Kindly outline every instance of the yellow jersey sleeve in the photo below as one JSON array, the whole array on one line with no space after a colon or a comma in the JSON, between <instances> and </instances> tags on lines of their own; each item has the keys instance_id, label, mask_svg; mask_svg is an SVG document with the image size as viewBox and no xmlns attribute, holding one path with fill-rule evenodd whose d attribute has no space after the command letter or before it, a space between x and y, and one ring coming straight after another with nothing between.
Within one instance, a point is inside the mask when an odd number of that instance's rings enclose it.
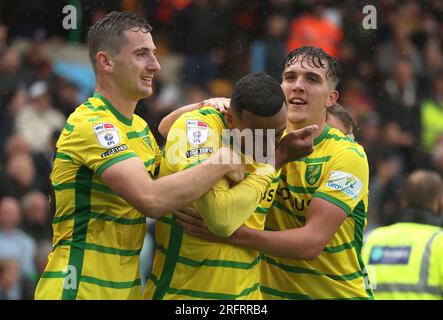
<instances>
[{"instance_id":1,"label":"yellow jersey sleeve","mask_svg":"<svg viewBox=\"0 0 443 320\"><path fill-rule=\"evenodd\" d=\"M135 152L131 149L126 136L117 123L107 119L96 123L85 121L77 123L72 133L70 138L66 141L68 145L69 151L74 161L86 166L95 172L99 177L109 167L116 163L129 158L137 156Z\"/></svg>"},{"instance_id":2,"label":"yellow jersey sleeve","mask_svg":"<svg viewBox=\"0 0 443 320\"><path fill-rule=\"evenodd\" d=\"M328 201L340 207L348 214L349 216L360 201L367 201L368 192L369 170L367 159L362 146L349 146L335 156L328 164L325 169L323 181L315 193L314 196Z\"/></svg>"},{"instance_id":3,"label":"yellow jersey sleeve","mask_svg":"<svg viewBox=\"0 0 443 320\"><path fill-rule=\"evenodd\" d=\"M274 168L266 164L255 164L255 170L239 183L231 188L228 180L224 178L211 188L212 189L195 202L197 210L213 233L222 237L228 237L240 227L255 211L272 182L277 176Z\"/></svg>"}]
</instances>

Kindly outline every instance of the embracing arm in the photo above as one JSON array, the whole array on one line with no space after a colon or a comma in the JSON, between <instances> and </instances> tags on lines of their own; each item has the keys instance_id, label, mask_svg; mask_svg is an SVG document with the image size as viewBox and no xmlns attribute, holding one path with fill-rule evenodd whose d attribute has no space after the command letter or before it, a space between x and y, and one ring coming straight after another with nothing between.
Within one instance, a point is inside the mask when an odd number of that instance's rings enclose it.
<instances>
[{"instance_id":1,"label":"embracing arm","mask_svg":"<svg viewBox=\"0 0 443 320\"><path fill-rule=\"evenodd\" d=\"M227 179L223 179L201 198L196 201L196 208L210 230L216 235L222 237L228 237L244 223L256 209L269 186L275 176L275 170L271 166L266 165L267 172L261 171L261 174L252 173L246 178L230 189Z\"/></svg>"},{"instance_id":2,"label":"embracing arm","mask_svg":"<svg viewBox=\"0 0 443 320\"><path fill-rule=\"evenodd\" d=\"M313 260L317 258L322 251L331 240L340 227L346 217L345 211L337 206L325 200L318 198L313 198L308 211L306 223L303 227L290 229L279 231L261 231L243 227L235 233L230 242L241 246L245 246L273 256L291 259Z\"/></svg>"},{"instance_id":3,"label":"embracing arm","mask_svg":"<svg viewBox=\"0 0 443 320\"><path fill-rule=\"evenodd\" d=\"M175 110L162 119L158 127L158 130L161 135L166 139L169 131L174 122L184 113L192 111L197 109L201 107L203 103L200 102L196 103L187 105Z\"/></svg>"},{"instance_id":4,"label":"embracing arm","mask_svg":"<svg viewBox=\"0 0 443 320\"><path fill-rule=\"evenodd\" d=\"M312 260L316 259L322 251L331 240L345 219L346 215L345 211L331 203L319 198L314 198L311 203L306 223L304 227L290 229L279 231L267 231L255 230L242 226L228 238L214 236L205 223L197 213L189 208L174 211L177 223L181 225L187 232L201 238L215 242L223 242L246 247L271 255L283 258L293 259Z\"/></svg>"},{"instance_id":5,"label":"embracing arm","mask_svg":"<svg viewBox=\"0 0 443 320\"><path fill-rule=\"evenodd\" d=\"M206 161L190 169L153 180L148 174L141 160L136 157L130 158L119 162L106 169L101 176L102 179L105 184L145 215L155 219L170 211L184 206L192 202L200 197L204 194L218 181L229 172L235 171L241 167L240 165L228 164L219 164L218 157L224 148L223 148ZM237 173L242 176L242 169Z\"/></svg>"},{"instance_id":6,"label":"embracing arm","mask_svg":"<svg viewBox=\"0 0 443 320\"><path fill-rule=\"evenodd\" d=\"M222 97L217 98L213 98L207 99L197 103L191 104L181 107L167 115L165 118L163 118L159 125L158 130L163 137L166 138L171 127L176 120L184 113L192 111L203 107L204 106L210 106L223 113L224 113L229 109L230 99Z\"/></svg>"}]
</instances>

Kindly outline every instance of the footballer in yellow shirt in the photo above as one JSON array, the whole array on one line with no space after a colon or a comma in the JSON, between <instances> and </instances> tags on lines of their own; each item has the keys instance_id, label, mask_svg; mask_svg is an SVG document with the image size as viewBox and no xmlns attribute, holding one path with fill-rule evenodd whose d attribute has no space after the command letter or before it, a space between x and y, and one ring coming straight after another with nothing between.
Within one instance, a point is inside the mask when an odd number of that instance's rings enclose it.
<instances>
[{"instance_id":1,"label":"footballer in yellow shirt","mask_svg":"<svg viewBox=\"0 0 443 320\"><path fill-rule=\"evenodd\" d=\"M276 198L267 216L265 232L241 226L226 242L262 252L261 275L261 291L265 299L374 299L361 253L367 213L369 169L366 155L362 147L357 143L337 130L329 128L326 124L326 110L335 104L339 95L336 89L340 76L340 70L337 62L320 48L310 47L301 47L290 52L285 58L282 79L282 86L288 106L287 129L288 134L300 128L310 125L317 125L319 130L314 141L314 152L307 157L287 164L282 168L281 179ZM187 227L188 232L209 239L204 227L195 224ZM188 222L182 218L181 224L187 226Z\"/></svg>"},{"instance_id":2,"label":"footballer in yellow shirt","mask_svg":"<svg viewBox=\"0 0 443 320\"><path fill-rule=\"evenodd\" d=\"M145 299L261 299L259 279L259 255L257 251L222 243L210 242L188 234L177 224L173 215L169 215L158 220L156 224L156 249L153 268L145 292ZM274 129L278 140L285 128L286 110L283 93L277 81L271 77L263 74L245 76L235 85L231 102L230 114L225 115L211 107L206 107L183 114L173 125L169 132L160 174L164 175L186 169L204 160L222 144L223 130L236 128L245 129ZM214 233L222 237L228 236L240 226L244 224L250 228L262 230L267 212L273 199L278 181L278 176L270 165L254 162L246 166L250 175L233 187L227 179L222 179L205 195L192 204ZM186 139L179 139L185 135Z\"/></svg>"}]
</instances>

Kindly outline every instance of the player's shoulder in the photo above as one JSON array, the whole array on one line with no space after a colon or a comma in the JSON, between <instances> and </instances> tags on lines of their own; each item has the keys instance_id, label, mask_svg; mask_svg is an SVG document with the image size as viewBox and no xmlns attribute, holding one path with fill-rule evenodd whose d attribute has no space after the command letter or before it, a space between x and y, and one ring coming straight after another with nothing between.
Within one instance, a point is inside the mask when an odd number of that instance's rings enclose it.
<instances>
[{"instance_id":1,"label":"player's shoulder","mask_svg":"<svg viewBox=\"0 0 443 320\"><path fill-rule=\"evenodd\" d=\"M203 106L203 107L184 114L184 118L189 119L197 119L202 121L208 124L209 126L214 127L225 127L225 123L224 116L221 112L210 106Z\"/></svg>"},{"instance_id":2,"label":"player's shoulder","mask_svg":"<svg viewBox=\"0 0 443 320\"><path fill-rule=\"evenodd\" d=\"M211 133L216 133L221 134L222 130L226 127L224 120L224 115L220 112L213 108L208 106L188 112L183 114L176 120L171 129L180 129L188 131L191 130L206 130L215 131Z\"/></svg>"},{"instance_id":3,"label":"player's shoulder","mask_svg":"<svg viewBox=\"0 0 443 320\"><path fill-rule=\"evenodd\" d=\"M108 111L106 106L104 102L99 99L94 97L90 97L80 104L70 116L67 120L67 123L74 127L79 129L86 127L90 124L95 124L101 122L112 121L111 115Z\"/></svg>"},{"instance_id":4,"label":"player's shoulder","mask_svg":"<svg viewBox=\"0 0 443 320\"><path fill-rule=\"evenodd\" d=\"M349 136L344 134L339 130L335 128L327 128L327 132L325 133L323 138L324 142L324 148L330 156L339 157L352 157L356 156L357 158L366 159L367 157L364 148L359 143Z\"/></svg>"},{"instance_id":5,"label":"player's shoulder","mask_svg":"<svg viewBox=\"0 0 443 320\"><path fill-rule=\"evenodd\" d=\"M149 126L145 120L140 116L136 114L133 115L132 123L132 127L136 130L148 128L149 131Z\"/></svg>"}]
</instances>

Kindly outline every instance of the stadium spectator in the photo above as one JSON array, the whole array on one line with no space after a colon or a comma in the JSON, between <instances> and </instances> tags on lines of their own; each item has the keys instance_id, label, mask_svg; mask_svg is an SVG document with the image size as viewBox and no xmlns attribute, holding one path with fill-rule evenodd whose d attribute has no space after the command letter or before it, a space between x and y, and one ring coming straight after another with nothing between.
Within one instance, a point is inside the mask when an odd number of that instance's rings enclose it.
<instances>
[{"instance_id":1,"label":"stadium spectator","mask_svg":"<svg viewBox=\"0 0 443 320\"><path fill-rule=\"evenodd\" d=\"M20 89L26 86L28 76L24 69L22 65L22 59L18 51L14 48L9 47L0 52L0 94L3 95L10 92L15 92Z\"/></svg>"},{"instance_id":2,"label":"stadium spectator","mask_svg":"<svg viewBox=\"0 0 443 320\"><path fill-rule=\"evenodd\" d=\"M216 76L216 69L215 62L213 58L217 38L214 37L219 27L216 22L216 17L208 0L193 0L187 8L177 12L174 20L174 24L176 32L174 35L174 43L177 50L182 50L185 56L184 73L184 81L186 84L203 86Z\"/></svg>"},{"instance_id":3,"label":"stadium spectator","mask_svg":"<svg viewBox=\"0 0 443 320\"><path fill-rule=\"evenodd\" d=\"M353 119L344 107L337 103L327 109L326 116L326 122L330 127L335 128L354 139L354 135L353 131L356 126Z\"/></svg>"},{"instance_id":4,"label":"stadium spectator","mask_svg":"<svg viewBox=\"0 0 443 320\"><path fill-rule=\"evenodd\" d=\"M1 52L7 49L8 45L7 46L8 36L8 26L1 22L0 23L0 52Z\"/></svg>"},{"instance_id":5,"label":"stadium spectator","mask_svg":"<svg viewBox=\"0 0 443 320\"><path fill-rule=\"evenodd\" d=\"M402 206L399 221L391 225L375 229L368 235L363 250L363 257L367 265L371 266L370 271L375 274L372 278L376 280L374 294L376 299L400 299L404 300L435 299L443 299L443 181L437 173L430 171L418 170L409 175L402 188Z\"/></svg>"},{"instance_id":6,"label":"stadium spectator","mask_svg":"<svg viewBox=\"0 0 443 320\"><path fill-rule=\"evenodd\" d=\"M377 100L378 106L378 111L386 123L395 123L407 138L403 145L409 147L418 141L420 130L420 120L419 97L419 89L411 65L407 59L401 59L396 61L392 74L387 78L381 91L381 94Z\"/></svg>"},{"instance_id":7,"label":"stadium spectator","mask_svg":"<svg viewBox=\"0 0 443 320\"><path fill-rule=\"evenodd\" d=\"M343 87L343 92L341 96L342 105L349 106L349 110L356 119L362 119L368 114L375 111L375 106L373 102L370 97L370 90L365 85L361 78L356 77L354 78L350 78L344 83Z\"/></svg>"},{"instance_id":8,"label":"stadium spectator","mask_svg":"<svg viewBox=\"0 0 443 320\"><path fill-rule=\"evenodd\" d=\"M385 153L379 157L372 173L369 185L368 227L368 230L372 229L378 226L383 226L395 222L398 217L396 215L399 205L398 188L401 181L402 165L398 158L393 153Z\"/></svg>"},{"instance_id":9,"label":"stadium spectator","mask_svg":"<svg viewBox=\"0 0 443 320\"><path fill-rule=\"evenodd\" d=\"M66 120L63 114L52 106L52 99L49 92L47 82L35 82L29 89L30 103L18 111L15 122L16 132L23 136L29 144L33 152L44 152L49 144L52 132L55 130L63 128Z\"/></svg>"},{"instance_id":10,"label":"stadium spectator","mask_svg":"<svg viewBox=\"0 0 443 320\"><path fill-rule=\"evenodd\" d=\"M376 60L379 72L383 75L389 75L394 72L398 61L406 60L410 64L413 74L420 75L423 73L424 69L422 58L419 51L416 46L412 41L410 31L407 25L407 20L402 20L395 14L391 19L392 38L390 38L377 47Z\"/></svg>"},{"instance_id":11,"label":"stadium spectator","mask_svg":"<svg viewBox=\"0 0 443 320\"><path fill-rule=\"evenodd\" d=\"M22 220L22 214L18 199L11 197L5 197L0 200L0 260L5 258L14 260L19 264L20 272L20 278L28 283L32 283L36 281L36 268L35 264L36 246L35 240L29 235L18 228ZM27 287L17 286L15 288L16 299L26 292Z\"/></svg>"},{"instance_id":12,"label":"stadium spectator","mask_svg":"<svg viewBox=\"0 0 443 320\"><path fill-rule=\"evenodd\" d=\"M264 72L279 80L281 77L280 63L282 58L286 52L285 40L287 36L287 28L288 22L285 16L276 14L267 18L265 25L265 30L263 38L255 40L251 46L250 56L251 72L255 73Z\"/></svg>"},{"instance_id":13,"label":"stadium spectator","mask_svg":"<svg viewBox=\"0 0 443 320\"><path fill-rule=\"evenodd\" d=\"M52 236L51 219L49 209L49 204L48 197L39 191L31 191L24 195L22 201L22 205L24 217L21 229L31 236L40 246L40 242L45 241L52 241Z\"/></svg>"},{"instance_id":14,"label":"stadium spectator","mask_svg":"<svg viewBox=\"0 0 443 320\"><path fill-rule=\"evenodd\" d=\"M290 26L289 36L287 42L287 52L303 46L313 46L321 48L331 56L338 57L340 53L339 48L343 38L343 32L338 24L330 20L325 14L324 5L317 0L306 1L307 9L303 14L293 19Z\"/></svg>"},{"instance_id":15,"label":"stadium spectator","mask_svg":"<svg viewBox=\"0 0 443 320\"><path fill-rule=\"evenodd\" d=\"M424 150L429 153L433 148L438 138L443 132L443 75L441 74L433 81L433 90L428 100L426 100L422 103L420 107L421 115L421 137L422 145Z\"/></svg>"},{"instance_id":16,"label":"stadium spectator","mask_svg":"<svg viewBox=\"0 0 443 320\"><path fill-rule=\"evenodd\" d=\"M52 87L53 87L54 104L54 108L62 112L66 118L70 115L81 102L79 99L79 87L74 83L62 77L58 77L53 83Z\"/></svg>"},{"instance_id":17,"label":"stadium spectator","mask_svg":"<svg viewBox=\"0 0 443 320\"><path fill-rule=\"evenodd\" d=\"M443 135L440 135L435 145L431 156L431 160L432 162L431 167L432 167L443 176Z\"/></svg>"},{"instance_id":18,"label":"stadium spectator","mask_svg":"<svg viewBox=\"0 0 443 320\"><path fill-rule=\"evenodd\" d=\"M35 187L36 169L32 158L30 154L23 153L21 154L16 154L8 159L5 167L5 171L3 175L0 175L0 197L7 196L12 196L18 198Z\"/></svg>"},{"instance_id":19,"label":"stadium spectator","mask_svg":"<svg viewBox=\"0 0 443 320\"><path fill-rule=\"evenodd\" d=\"M20 267L18 263L14 260L10 259L6 259L0 258L0 300L18 300L22 298L19 293L17 289L20 284Z\"/></svg>"},{"instance_id":20,"label":"stadium spectator","mask_svg":"<svg viewBox=\"0 0 443 320\"><path fill-rule=\"evenodd\" d=\"M366 152L368 157L368 161L370 165L370 176L376 168L376 163L385 148L382 137L383 133L383 129L381 121L379 114L374 111L363 116L358 123L358 129L356 133L357 138L356 139L364 148Z\"/></svg>"}]
</instances>

